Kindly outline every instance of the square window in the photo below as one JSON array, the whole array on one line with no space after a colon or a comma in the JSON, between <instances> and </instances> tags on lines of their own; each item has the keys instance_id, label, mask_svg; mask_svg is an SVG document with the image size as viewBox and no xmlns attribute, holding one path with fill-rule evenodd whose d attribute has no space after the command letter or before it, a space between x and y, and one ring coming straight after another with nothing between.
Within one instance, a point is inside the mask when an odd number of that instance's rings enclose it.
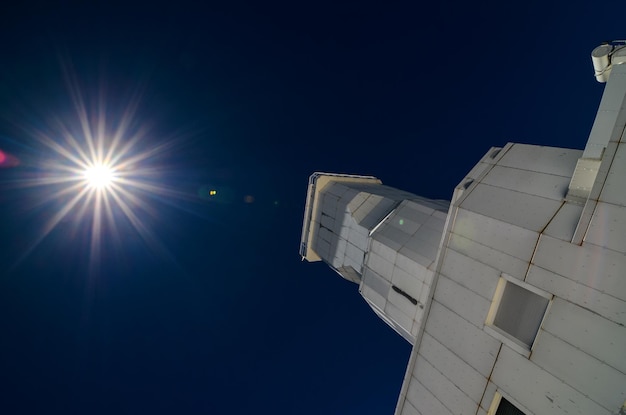
<instances>
[{"instance_id":1,"label":"square window","mask_svg":"<svg viewBox=\"0 0 626 415\"><path fill-rule=\"evenodd\" d=\"M509 277L500 279L486 324L500 333L504 334L504 337L511 340L524 349L529 350L533 344L546 312L551 296L547 293L543 293L534 287Z\"/></svg>"}]
</instances>

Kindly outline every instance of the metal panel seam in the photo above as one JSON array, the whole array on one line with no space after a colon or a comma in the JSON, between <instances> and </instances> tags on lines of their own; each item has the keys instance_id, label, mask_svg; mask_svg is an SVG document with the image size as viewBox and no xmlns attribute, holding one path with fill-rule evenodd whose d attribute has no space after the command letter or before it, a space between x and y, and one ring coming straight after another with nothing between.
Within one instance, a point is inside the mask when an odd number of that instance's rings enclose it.
<instances>
[{"instance_id":1,"label":"metal panel seam","mask_svg":"<svg viewBox=\"0 0 626 415\"><path fill-rule=\"evenodd\" d=\"M550 224L565 205L567 203L564 199L559 207L552 216L547 222L545 226L538 232L537 240L533 249L533 252L528 263L528 265L523 281L525 282L529 275L531 267L534 263L535 256L537 252L542 236Z\"/></svg>"},{"instance_id":2,"label":"metal panel seam","mask_svg":"<svg viewBox=\"0 0 626 415\"><path fill-rule=\"evenodd\" d=\"M502 343L501 343L495 358L489 375L479 403L476 411L475 415L478 415L479 410L480 410L483 399L484 401L485 394L486 392L492 377L494 369L499 357L501 351L504 344Z\"/></svg>"}]
</instances>

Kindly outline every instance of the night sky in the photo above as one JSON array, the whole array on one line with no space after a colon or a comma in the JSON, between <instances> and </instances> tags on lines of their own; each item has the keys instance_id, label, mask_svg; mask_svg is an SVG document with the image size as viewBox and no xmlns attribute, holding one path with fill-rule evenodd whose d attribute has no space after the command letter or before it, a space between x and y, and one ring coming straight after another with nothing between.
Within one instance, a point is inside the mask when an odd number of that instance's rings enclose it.
<instances>
[{"instance_id":1,"label":"night sky","mask_svg":"<svg viewBox=\"0 0 626 415\"><path fill-rule=\"evenodd\" d=\"M624 38L624 1L586 2L569 1L306 2L99 3L0 5L0 188L0 414L44 413L77 414L393 414L411 346L377 318L358 294L357 286L342 279L324 264L301 262L298 251L308 175L315 171L377 175L385 184L432 198L450 199L452 190L488 149L511 141L583 149L604 87L594 80L589 52L602 41ZM128 189L136 202L128 204L134 221L118 205L112 208L113 221L94 229L95 207L82 201L55 221L79 190L62 192L64 184L44 184L66 160L50 148L51 141L66 145L62 125L83 145L75 97L79 96L93 132L101 120L101 139L109 144L124 115L130 119L120 139L123 144L142 132L129 152L141 156L142 178L150 187Z\"/></svg>"}]
</instances>

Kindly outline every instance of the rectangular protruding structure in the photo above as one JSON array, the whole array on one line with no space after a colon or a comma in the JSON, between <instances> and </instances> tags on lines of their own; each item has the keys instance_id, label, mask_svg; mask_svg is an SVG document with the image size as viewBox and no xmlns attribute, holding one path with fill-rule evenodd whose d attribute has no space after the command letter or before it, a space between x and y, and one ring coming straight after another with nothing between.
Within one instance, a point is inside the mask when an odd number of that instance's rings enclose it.
<instances>
[{"instance_id":1,"label":"rectangular protruding structure","mask_svg":"<svg viewBox=\"0 0 626 415\"><path fill-rule=\"evenodd\" d=\"M421 324L424 307L434 271L434 265L449 205L447 201L436 201L420 197L408 192L386 186L379 180L372 176L339 175L324 173L315 173L310 177L301 242L300 253L308 262L323 261L344 278L359 285L359 291L366 301L379 316L406 340L413 344Z\"/></svg>"},{"instance_id":2,"label":"rectangular protruding structure","mask_svg":"<svg viewBox=\"0 0 626 415\"><path fill-rule=\"evenodd\" d=\"M313 235L310 230L319 225L320 209L321 209L320 200L320 193L331 181L335 183L382 183L380 180L372 176L353 175L316 172L310 176L308 185L300 248L300 256L310 262L320 261L321 258L312 248Z\"/></svg>"},{"instance_id":3,"label":"rectangular protruding structure","mask_svg":"<svg viewBox=\"0 0 626 415\"><path fill-rule=\"evenodd\" d=\"M395 415L465 414L469 415L532 414L588 414L605 415L626 414L626 185L626 44L620 41L619 46L601 47L596 57L596 76L608 83L585 151L512 143L490 149L455 188L450 202L431 200L383 185L378 178L317 173L310 178L300 254L309 261L322 260L343 277L358 284L360 293L378 316L413 345Z\"/></svg>"}]
</instances>

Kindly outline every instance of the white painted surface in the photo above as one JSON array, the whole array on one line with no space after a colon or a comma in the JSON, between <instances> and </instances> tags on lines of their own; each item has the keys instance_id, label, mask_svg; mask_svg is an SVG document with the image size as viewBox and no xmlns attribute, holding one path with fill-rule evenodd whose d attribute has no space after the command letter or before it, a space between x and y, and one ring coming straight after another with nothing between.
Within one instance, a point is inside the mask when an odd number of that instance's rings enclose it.
<instances>
[{"instance_id":1,"label":"white painted surface","mask_svg":"<svg viewBox=\"0 0 626 415\"><path fill-rule=\"evenodd\" d=\"M484 376L488 377L496 357L500 342L494 339L482 330L474 326L457 314L435 301L432 305L426 324L426 332L449 349L476 370Z\"/></svg>"},{"instance_id":2,"label":"white painted surface","mask_svg":"<svg viewBox=\"0 0 626 415\"><path fill-rule=\"evenodd\" d=\"M471 398L455 385L453 381L446 377L436 368L429 362L420 355L418 355L416 362L414 371L416 379L430 391L437 400L438 400L455 415L474 415L476 411L477 405Z\"/></svg>"},{"instance_id":3,"label":"white painted surface","mask_svg":"<svg viewBox=\"0 0 626 415\"><path fill-rule=\"evenodd\" d=\"M526 262L530 261L538 235L537 233L527 229L497 220L497 219L472 212L463 209L459 209L455 220L454 233L503 253L510 255Z\"/></svg>"},{"instance_id":4,"label":"white painted surface","mask_svg":"<svg viewBox=\"0 0 626 415\"><path fill-rule=\"evenodd\" d=\"M620 143L617 147L615 155L600 195L600 200L609 203L621 206L626 206L626 185L624 179L626 176L626 146L624 143Z\"/></svg>"},{"instance_id":5,"label":"white painted surface","mask_svg":"<svg viewBox=\"0 0 626 415\"><path fill-rule=\"evenodd\" d=\"M442 402L440 401L416 379L412 378L409 385L406 398L414 407L419 408L420 415L452 415L452 412L444 406Z\"/></svg>"},{"instance_id":6,"label":"white painted surface","mask_svg":"<svg viewBox=\"0 0 626 415\"><path fill-rule=\"evenodd\" d=\"M547 332L542 332L541 339L533 350L531 360L542 368L581 393L587 396L595 402L610 411L620 407L626 399L626 375L568 343Z\"/></svg>"},{"instance_id":7,"label":"white painted surface","mask_svg":"<svg viewBox=\"0 0 626 415\"><path fill-rule=\"evenodd\" d=\"M476 403L480 403L487 382L487 378L482 375L450 350L443 344L439 342L427 333L425 333L421 343L420 354L425 359L447 378L453 381L455 385L471 398Z\"/></svg>"},{"instance_id":8,"label":"white painted surface","mask_svg":"<svg viewBox=\"0 0 626 415\"><path fill-rule=\"evenodd\" d=\"M518 227L537 232L543 229L561 205L561 201L555 200L494 186L483 184L478 184L462 203L462 208Z\"/></svg>"},{"instance_id":9,"label":"white painted surface","mask_svg":"<svg viewBox=\"0 0 626 415\"><path fill-rule=\"evenodd\" d=\"M569 149L521 144L515 143L502 157L498 163L501 166L560 176L571 177L578 159L582 155L582 151Z\"/></svg>"},{"instance_id":10,"label":"white painted surface","mask_svg":"<svg viewBox=\"0 0 626 415\"><path fill-rule=\"evenodd\" d=\"M626 253L626 207L619 206L603 202L598 202L595 210L586 236L585 241L599 246L608 248L622 253Z\"/></svg>"},{"instance_id":11,"label":"white painted surface","mask_svg":"<svg viewBox=\"0 0 626 415\"><path fill-rule=\"evenodd\" d=\"M570 177L544 173L533 171L507 167L496 165L492 169L485 177L481 183L512 190L519 192L551 199L560 202L566 194L569 185Z\"/></svg>"},{"instance_id":12,"label":"white painted surface","mask_svg":"<svg viewBox=\"0 0 626 415\"><path fill-rule=\"evenodd\" d=\"M448 278L441 276L438 280L434 295L434 299L446 307L462 317L474 325L478 328L482 329L490 307L491 302L485 299Z\"/></svg>"},{"instance_id":13,"label":"white painted surface","mask_svg":"<svg viewBox=\"0 0 626 415\"><path fill-rule=\"evenodd\" d=\"M452 249L447 249L445 260L441 269L441 274L444 275L457 283L477 294L487 301L491 301L497 283L501 273L497 269L484 264L472 258L470 258Z\"/></svg>"},{"instance_id":14,"label":"white painted surface","mask_svg":"<svg viewBox=\"0 0 626 415\"><path fill-rule=\"evenodd\" d=\"M564 241L571 241L582 213L583 209L581 205L573 203L564 202L563 204L544 231L545 234Z\"/></svg>"},{"instance_id":15,"label":"white painted surface","mask_svg":"<svg viewBox=\"0 0 626 415\"><path fill-rule=\"evenodd\" d=\"M593 357L604 362L622 372L626 375L626 327L615 324L597 314L557 297L554 301L549 314L543 324L543 330L547 331ZM622 386L626 388L626 383Z\"/></svg>"},{"instance_id":16,"label":"white painted surface","mask_svg":"<svg viewBox=\"0 0 626 415\"><path fill-rule=\"evenodd\" d=\"M596 160L579 162L582 151L510 143L498 152L492 148L456 187L452 212L444 231L447 205L378 184L369 178L351 179L363 181L330 186L326 194L318 188L318 206L310 220L318 253L332 255L334 267L342 261L357 267L366 252L360 292L380 317L410 342L416 341L398 405L398 414L486 414L497 390L517 403L530 414L615 414L626 398L626 210L626 146L617 145L616 138L622 132L615 125L626 122L621 109L626 89L626 65L622 65L623 77L612 84L624 84L623 92L606 91L584 155ZM506 339L490 335L484 325L502 272L553 299L531 350L513 350ZM563 199L578 161L580 169L596 165L603 156L589 193L592 198L583 208L578 199ZM407 295L394 291L392 284ZM419 301L415 306L407 296Z\"/></svg>"},{"instance_id":17,"label":"white painted surface","mask_svg":"<svg viewBox=\"0 0 626 415\"><path fill-rule=\"evenodd\" d=\"M572 244L544 235L540 239L537 251L532 263L565 277L569 280L579 283L620 299L626 300L626 280L623 275L626 268L626 255L612 251L587 243L582 246Z\"/></svg>"},{"instance_id":18,"label":"white painted surface","mask_svg":"<svg viewBox=\"0 0 626 415\"><path fill-rule=\"evenodd\" d=\"M449 249L452 249L481 263L506 273L516 278L523 279L526 273L528 267L528 263L520 259L507 254L501 251L479 243L467 237L452 233L450 237L449 245Z\"/></svg>"},{"instance_id":19,"label":"white painted surface","mask_svg":"<svg viewBox=\"0 0 626 415\"><path fill-rule=\"evenodd\" d=\"M608 294L603 293L594 289L537 266L531 266L528 276L526 281L561 298L588 309L618 324L626 325L626 302L618 299Z\"/></svg>"},{"instance_id":20,"label":"white painted surface","mask_svg":"<svg viewBox=\"0 0 626 415\"><path fill-rule=\"evenodd\" d=\"M536 414L573 415L607 415L611 413L570 386L564 383L548 372L511 349L503 346L491 377L494 383L505 392L514 397L516 401Z\"/></svg>"}]
</instances>

